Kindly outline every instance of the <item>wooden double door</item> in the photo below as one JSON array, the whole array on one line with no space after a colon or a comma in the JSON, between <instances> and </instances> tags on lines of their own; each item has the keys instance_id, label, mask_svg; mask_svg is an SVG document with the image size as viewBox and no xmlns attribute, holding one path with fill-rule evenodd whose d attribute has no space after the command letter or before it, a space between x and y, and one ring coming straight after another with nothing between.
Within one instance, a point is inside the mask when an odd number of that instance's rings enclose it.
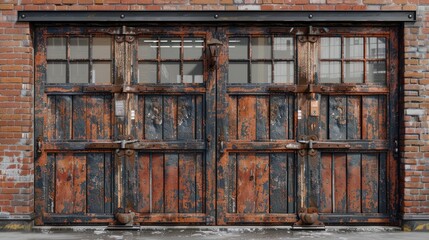
<instances>
[{"instance_id":1,"label":"wooden double door","mask_svg":"<svg viewBox=\"0 0 429 240\"><path fill-rule=\"evenodd\" d=\"M398 164L396 158L397 121L398 43L396 26L339 27L335 26L213 26L200 27L179 25L158 27L59 27L41 26L35 30L36 99L35 104L35 187L37 224L90 224L115 223L115 212L136 212L135 222L142 224L193 224L224 225L247 224L288 225L297 221L297 213L301 208L316 207L325 223L358 223L395 224L398 201ZM218 54L210 53L210 43L219 39Z\"/></svg>"}]
</instances>

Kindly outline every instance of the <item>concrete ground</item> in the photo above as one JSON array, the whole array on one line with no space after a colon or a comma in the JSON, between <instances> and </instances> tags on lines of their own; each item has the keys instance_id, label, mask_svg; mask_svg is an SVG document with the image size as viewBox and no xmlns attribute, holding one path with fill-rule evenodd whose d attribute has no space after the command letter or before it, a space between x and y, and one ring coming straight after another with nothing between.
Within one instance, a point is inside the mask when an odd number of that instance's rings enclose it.
<instances>
[{"instance_id":1,"label":"concrete ground","mask_svg":"<svg viewBox=\"0 0 429 240\"><path fill-rule=\"evenodd\" d=\"M414 240L429 240L429 232L402 232L399 228L383 227L329 227L324 231L293 231L286 227L252 227L244 226L242 227L203 227L159 227L143 228L138 231L108 231L104 227L88 228L83 227L55 228L46 227L38 228L30 232L0 232L0 240L102 240L122 240L143 239L147 240L158 239L243 239L249 240L254 239L323 239L354 240L393 240L397 239Z\"/></svg>"}]
</instances>

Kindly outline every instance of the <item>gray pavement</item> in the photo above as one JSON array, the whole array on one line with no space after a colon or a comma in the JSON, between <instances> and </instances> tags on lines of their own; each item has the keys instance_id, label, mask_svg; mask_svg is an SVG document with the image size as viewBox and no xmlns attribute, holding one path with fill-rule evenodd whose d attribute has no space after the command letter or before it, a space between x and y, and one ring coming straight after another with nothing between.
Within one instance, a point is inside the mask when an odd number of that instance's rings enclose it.
<instances>
[{"instance_id":1,"label":"gray pavement","mask_svg":"<svg viewBox=\"0 0 429 240\"><path fill-rule=\"evenodd\" d=\"M158 239L244 239L248 240L255 239L325 239L352 240L388 240L392 239L419 240L429 240L429 233L419 232L403 232L396 228L374 227L329 227L324 231L292 231L287 227L244 227L209 227L205 228L193 227L159 227L143 228L138 231L108 231L102 227L98 227L89 229L84 227L58 228L48 228L50 227L38 228L31 232L0 232L0 240L102 240L122 240L143 239L147 240Z\"/></svg>"}]
</instances>

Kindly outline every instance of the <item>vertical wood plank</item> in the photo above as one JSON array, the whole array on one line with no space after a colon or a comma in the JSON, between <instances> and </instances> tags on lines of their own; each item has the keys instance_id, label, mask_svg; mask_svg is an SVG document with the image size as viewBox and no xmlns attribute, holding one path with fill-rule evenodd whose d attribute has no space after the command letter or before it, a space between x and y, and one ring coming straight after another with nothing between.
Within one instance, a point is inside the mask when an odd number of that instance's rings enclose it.
<instances>
[{"instance_id":1,"label":"vertical wood plank","mask_svg":"<svg viewBox=\"0 0 429 240\"><path fill-rule=\"evenodd\" d=\"M270 105L270 138L273 139L287 139L287 133L288 111L288 107L286 101L286 97L284 96L271 96L271 99L269 103Z\"/></svg>"},{"instance_id":2,"label":"vertical wood plank","mask_svg":"<svg viewBox=\"0 0 429 240\"><path fill-rule=\"evenodd\" d=\"M187 96L179 96L178 99L177 108L178 113L177 114L178 124L177 128L178 132L178 139L181 140L186 140L195 139L195 101L194 96L190 95L185 95Z\"/></svg>"},{"instance_id":3,"label":"vertical wood plank","mask_svg":"<svg viewBox=\"0 0 429 240\"><path fill-rule=\"evenodd\" d=\"M378 126L379 128L378 121L378 96L366 96L362 97L362 139L371 140L376 139L378 136Z\"/></svg>"},{"instance_id":4,"label":"vertical wood plank","mask_svg":"<svg viewBox=\"0 0 429 240\"><path fill-rule=\"evenodd\" d=\"M103 139L108 139L112 138L112 105L113 107L112 100L112 96L108 95L104 96L103 115L102 124L103 122L101 133Z\"/></svg>"},{"instance_id":5,"label":"vertical wood plank","mask_svg":"<svg viewBox=\"0 0 429 240\"><path fill-rule=\"evenodd\" d=\"M56 97L54 96L48 96L48 102L47 104L49 111L47 114L45 127L46 129L47 139L49 140L56 139L57 134L56 133L57 125L56 114L57 110L56 101Z\"/></svg>"},{"instance_id":6,"label":"vertical wood plank","mask_svg":"<svg viewBox=\"0 0 429 240\"><path fill-rule=\"evenodd\" d=\"M334 156L334 179L335 177L334 185L335 203L334 201L335 211L333 212L340 213L345 213L347 210L347 199L346 195L347 191L346 158L346 154L344 153L335 153Z\"/></svg>"},{"instance_id":7,"label":"vertical wood plank","mask_svg":"<svg viewBox=\"0 0 429 240\"><path fill-rule=\"evenodd\" d=\"M151 157L149 153L139 153L138 162L138 178L139 200L137 210L138 208L138 212L143 213L149 213L150 211L150 197L151 191L150 170L151 172L150 163Z\"/></svg>"},{"instance_id":8,"label":"vertical wood plank","mask_svg":"<svg viewBox=\"0 0 429 240\"><path fill-rule=\"evenodd\" d=\"M112 187L113 181L113 173L112 154L110 153L105 153L104 156L104 173L105 171L104 181L105 197L104 195L105 200L104 207L104 212L107 213L112 213L113 211L113 185Z\"/></svg>"},{"instance_id":9,"label":"vertical wood plank","mask_svg":"<svg viewBox=\"0 0 429 240\"><path fill-rule=\"evenodd\" d=\"M196 95L195 98L195 138L198 139L203 139L204 127L203 129L204 123L203 125L204 119L204 110L203 99L202 95Z\"/></svg>"},{"instance_id":10,"label":"vertical wood plank","mask_svg":"<svg viewBox=\"0 0 429 240\"><path fill-rule=\"evenodd\" d=\"M256 103L256 114L257 118L256 119L256 139L259 140L265 140L269 139L269 98L266 96L257 96Z\"/></svg>"},{"instance_id":11,"label":"vertical wood plank","mask_svg":"<svg viewBox=\"0 0 429 240\"><path fill-rule=\"evenodd\" d=\"M142 193L139 188L140 173L139 164L139 159L136 159L136 155L122 155L124 168L122 168L122 181L124 200L124 207L125 212L131 211L135 212L139 210L138 204L140 203Z\"/></svg>"},{"instance_id":12,"label":"vertical wood plank","mask_svg":"<svg viewBox=\"0 0 429 240\"><path fill-rule=\"evenodd\" d=\"M256 96L240 96L238 100L238 127L237 125L238 131L238 140L256 140Z\"/></svg>"},{"instance_id":13,"label":"vertical wood plank","mask_svg":"<svg viewBox=\"0 0 429 240\"><path fill-rule=\"evenodd\" d=\"M339 140L346 139L347 127L346 122L347 124L347 117L346 98L342 96L331 96L329 99L329 139L335 140Z\"/></svg>"},{"instance_id":14,"label":"vertical wood plank","mask_svg":"<svg viewBox=\"0 0 429 240\"><path fill-rule=\"evenodd\" d=\"M163 97L164 105L164 113L163 120L164 118L163 129L163 135L165 140L176 140L177 138L177 97L175 96L165 96Z\"/></svg>"},{"instance_id":15,"label":"vertical wood plank","mask_svg":"<svg viewBox=\"0 0 429 240\"><path fill-rule=\"evenodd\" d=\"M347 156L347 204L349 213L360 213L361 211L361 154L352 153L348 153Z\"/></svg>"},{"instance_id":16,"label":"vertical wood plank","mask_svg":"<svg viewBox=\"0 0 429 240\"><path fill-rule=\"evenodd\" d=\"M264 153L265 154L256 154L255 163L255 184L256 198L256 202L255 213L269 213L269 191L270 193L269 184L269 168L270 170L269 161L269 155Z\"/></svg>"},{"instance_id":17,"label":"vertical wood plank","mask_svg":"<svg viewBox=\"0 0 429 240\"><path fill-rule=\"evenodd\" d=\"M378 187L379 171L378 158L377 154L362 154L362 213L378 213Z\"/></svg>"},{"instance_id":18,"label":"vertical wood plank","mask_svg":"<svg viewBox=\"0 0 429 240\"><path fill-rule=\"evenodd\" d=\"M72 96L56 96L55 110L56 121L55 125L56 131L56 139L64 140L68 140L71 139L72 123Z\"/></svg>"},{"instance_id":19,"label":"vertical wood plank","mask_svg":"<svg viewBox=\"0 0 429 240\"><path fill-rule=\"evenodd\" d=\"M270 161L270 213L287 213L288 209L289 194L288 193L288 177L290 173L288 171L288 159L286 154L277 153L275 154L271 154Z\"/></svg>"},{"instance_id":20,"label":"vertical wood plank","mask_svg":"<svg viewBox=\"0 0 429 240\"><path fill-rule=\"evenodd\" d=\"M178 213L178 202L179 198L178 187L178 154L165 154L165 213Z\"/></svg>"},{"instance_id":21,"label":"vertical wood plank","mask_svg":"<svg viewBox=\"0 0 429 240\"><path fill-rule=\"evenodd\" d=\"M244 154L237 154L237 183L238 181L237 188L237 213L255 213L256 194L255 183L255 154L249 153Z\"/></svg>"},{"instance_id":22,"label":"vertical wood plank","mask_svg":"<svg viewBox=\"0 0 429 240\"><path fill-rule=\"evenodd\" d=\"M145 139L154 140L161 140L162 138L163 109L162 104L162 96L146 96L144 101L145 111L145 123L144 127Z\"/></svg>"},{"instance_id":23,"label":"vertical wood plank","mask_svg":"<svg viewBox=\"0 0 429 240\"><path fill-rule=\"evenodd\" d=\"M332 202L332 161L333 161L332 157L332 153L322 153L321 162L321 174L322 178L321 187L320 208L320 212L325 213L333 213Z\"/></svg>"},{"instance_id":24,"label":"vertical wood plank","mask_svg":"<svg viewBox=\"0 0 429 240\"><path fill-rule=\"evenodd\" d=\"M103 139L107 136L104 136L105 132L105 128L110 128L110 126L105 126L104 119L104 97L102 96L91 96L87 98L87 115L88 113L87 121L87 125L88 139Z\"/></svg>"},{"instance_id":25,"label":"vertical wood plank","mask_svg":"<svg viewBox=\"0 0 429 240\"><path fill-rule=\"evenodd\" d=\"M196 177L195 175L196 187L196 195L195 199L196 205L196 212L198 213L202 213L204 208L203 208L205 200L204 193L205 189L204 172L203 161L203 157L201 153L196 153L196 164L195 171Z\"/></svg>"},{"instance_id":26,"label":"vertical wood plank","mask_svg":"<svg viewBox=\"0 0 429 240\"><path fill-rule=\"evenodd\" d=\"M378 139L387 139L387 131L388 127L387 122L387 103L386 96L380 95L378 99L378 136L377 134Z\"/></svg>"},{"instance_id":27,"label":"vertical wood plank","mask_svg":"<svg viewBox=\"0 0 429 240\"><path fill-rule=\"evenodd\" d=\"M228 212L232 213L236 213L237 209L237 158L237 154L235 153L230 153L228 159L229 159L226 170L227 172L227 177L226 184L228 204Z\"/></svg>"},{"instance_id":28,"label":"vertical wood plank","mask_svg":"<svg viewBox=\"0 0 429 240\"><path fill-rule=\"evenodd\" d=\"M58 168L56 157L57 154L53 153L49 153L51 154L47 154L47 164L45 170L46 168L46 176L44 177L48 178L43 182L45 182L47 187L47 192L43 194L46 196L47 206L46 212L53 213L57 212L55 211L57 210L53 207L57 205L56 200L56 187L57 181L56 172Z\"/></svg>"},{"instance_id":29,"label":"vertical wood plank","mask_svg":"<svg viewBox=\"0 0 429 240\"><path fill-rule=\"evenodd\" d=\"M387 154L385 153L380 153L379 156L379 205L378 209L379 213L386 213L387 211Z\"/></svg>"},{"instance_id":30,"label":"vertical wood plank","mask_svg":"<svg viewBox=\"0 0 429 240\"><path fill-rule=\"evenodd\" d=\"M320 107L319 126L319 139L328 139L328 133L329 115L330 113L328 108L329 102L330 97L327 95L321 95L320 100Z\"/></svg>"},{"instance_id":31,"label":"vertical wood plank","mask_svg":"<svg viewBox=\"0 0 429 240\"><path fill-rule=\"evenodd\" d=\"M137 130L136 135L137 139L145 139L145 125L146 117L145 108L146 110L145 103L145 95L138 95L136 117L136 128Z\"/></svg>"},{"instance_id":32,"label":"vertical wood plank","mask_svg":"<svg viewBox=\"0 0 429 240\"><path fill-rule=\"evenodd\" d=\"M295 123L294 119L295 109L295 99L294 95L288 95L287 98L287 118L286 122L287 134L286 138L289 139L294 139L295 137L294 132L295 134Z\"/></svg>"},{"instance_id":33,"label":"vertical wood plank","mask_svg":"<svg viewBox=\"0 0 429 240\"><path fill-rule=\"evenodd\" d=\"M237 115L237 107L238 97L236 96L227 96L228 106L228 131L229 140L234 140L238 139L237 132L238 132L237 125L237 120L238 122Z\"/></svg>"},{"instance_id":34,"label":"vertical wood plank","mask_svg":"<svg viewBox=\"0 0 429 240\"><path fill-rule=\"evenodd\" d=\"M82 96L76 95L77 96L73 96L73 104L72 102L73 108L73 122L73 128L72 133L74 141L75 140L83 140L87 138L86 131L86 111L87 113L86 104L86 96Z\"/></svg>"},{"instance_id":35,"label":"vertical wood plank","mask_svg":"<svg viewBox=\"0 0 429 240\"><path fill-rule=\"evenodd\" d=\"M84 154L75 154L73 158L73 165L74 163L73 172L73 188L70 190L74 193L73 200L74 204L73 209L73 213L85 213L86 211L86 176L86 155Z\"/></svg>"},{"instance_id":36,"label":"vertical wood plank","mask_svg":"<svg viewBox=\"0 0 429 240\"><path fill-rule=\"evenodd\" d=\"M98 153L92 153L87 155L87 213L104 213L104 195L105 197L104 190L104 154Z\"/></svg>"},{"instance_id":37,"label":"vertical wood plank","mask_svg":"<svg viewBox=\"0 0 429 240\"><path fill-rule=\"evenodd\" d=\"M56 180L55 203L55 213L68 214L73 213L73 194L74 196L73 189L73 156L70 154L56 154L56 174L55 178Z\"/></svg>"},{"instance_id":38,"label":"vertical wood plank","mask_svg":"<svg viewBox=\"0 0 429 240\"><path fill-rule=\"evenodd\" d=\"M195 154L179 154L179 213L194 213L195 211Z\"/></svg>"},{"instance_id":39,"label":"vertical wood plank","mask_svg":"<svg viewBox=\"0 0 429 240\"><path fill-rule=\"evenodd\" d=\"M361 139L361 96L347 96L347 139Z\"/></svg>"},{"instance_id":40,"label":"vertical wood plank","mask_svg":"<svg viewBox=\"0 0 429 240\"><path fill-rule=\"evenodd\" d=\"M157 213L161 213L164 212L164 155L162 154L155 154L155 152L152 156L152 210L151 212Z\"/></svg>"},{"instance_id":41,"label":"vertical wood plank","mask_svg":"<svg viewBox=\"0 0 429 240\"><path fill-rule=\"evenodd\" d=\"M296 185L297 179L295 155L294 153L287 153L287 206L287 212L290 213L296 213L296 209L295 209L297 199L296 196Z\"/></svg>"}]
</instances>

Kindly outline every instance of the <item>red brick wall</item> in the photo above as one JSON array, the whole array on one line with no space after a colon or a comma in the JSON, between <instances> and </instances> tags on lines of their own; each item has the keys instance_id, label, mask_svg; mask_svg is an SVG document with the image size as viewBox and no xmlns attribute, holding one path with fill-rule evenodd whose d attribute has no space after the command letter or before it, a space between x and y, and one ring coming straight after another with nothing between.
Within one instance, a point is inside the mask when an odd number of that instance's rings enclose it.
<instances>
[{"instance_id":1,"label":"red brick wall","mask_svg":"<svg viewBox=\"0 0 429 240\"><path fill-rule=\"evenodd\" d=\"M209 10L213 9L218 10L418 10L418 22L405 24L404 96L403 101L404 111L403 138L401 149L401 167L403 175L402 188L404 199L401 212L429 214L429 121L428 117L429 101L429 67L428 43L429 25L429 0L1 0L0 5L0 213L23 214L33 212L33 134L33 102L33 60L29 23L16 23L16 10Z\"/></svg>"}]
</instances>

